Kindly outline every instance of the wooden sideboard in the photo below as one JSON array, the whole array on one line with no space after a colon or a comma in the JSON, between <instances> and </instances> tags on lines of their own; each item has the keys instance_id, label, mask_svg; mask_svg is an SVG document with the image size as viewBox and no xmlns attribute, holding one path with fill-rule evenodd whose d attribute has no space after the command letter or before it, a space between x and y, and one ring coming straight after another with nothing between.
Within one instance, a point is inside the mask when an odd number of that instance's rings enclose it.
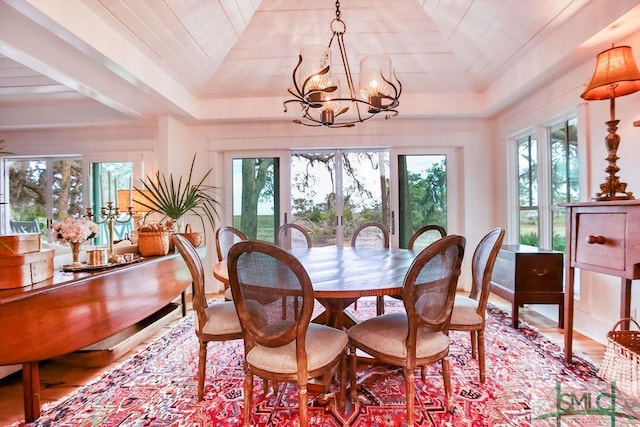
<instances>
[{"instance_id":1,"label":"wooden sideboard","mask_svg":"<svg viewBox=\"0 0 640 427\"><path fill-rule=\"evenodd\" d=\"M95 272L65 273L57 270L52 278L29 286L0 291L0 365L22 364L25 420L30 423L40 416L38 361L63 355L86 347L113 335L159 311L177 298L191 283L191 276L180 254L171 254L166 256L146 259L138 263Z\"/></svg>"},{"instance_id":2,"label":"wooden sideboard","mask_svg":"<svg viewBox=\"0 0 640 427\"><path fill-rule=\"evenodd\" d=\"M631 293L632 280L640 278L640 200L624 200L619 201L586 202L566 204L567 232L566 263L565 312L565 361L572 362L572 351L575 268L621 277L620 318L630 317Z\"/></svg>"},{"instance_id":3,"label":"wooden sideboard","mask_svg":"<svg viewBox=\"0 0 640 427\"><path fill-rule=\"evenodd\" d=\"M546 250L526 245L503 245L500 250L494 267L491 284L491 291L512 303L512 326L518 329L518 308L524 304L557 304L559 312L559 327L563 329L563 312L564 304L563 281L563 253L558 251Z\"/></svg>"}]
</instances>

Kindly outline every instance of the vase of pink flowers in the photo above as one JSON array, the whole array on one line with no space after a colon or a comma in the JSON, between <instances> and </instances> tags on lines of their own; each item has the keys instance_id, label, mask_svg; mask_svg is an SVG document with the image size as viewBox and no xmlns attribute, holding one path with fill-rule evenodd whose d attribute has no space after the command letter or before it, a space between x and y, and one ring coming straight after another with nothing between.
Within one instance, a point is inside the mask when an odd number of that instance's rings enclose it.
<instances>
[{"instance_id":1,"label":"vase of pink flowers","mask_svg":"<svg viewBox=\"0 0 640 427\"><path fill-rule=\"evenodd\" d=\"M98 225L94 222L85 217L76 218L68 217L61 222L57 222L53 223L52 228L58 240L64 240L71 246L73 259L72 266L76 266L80 265L79 258L80 247L83 242L96 236L98 232Z\"/></svg>"}]
</instances>

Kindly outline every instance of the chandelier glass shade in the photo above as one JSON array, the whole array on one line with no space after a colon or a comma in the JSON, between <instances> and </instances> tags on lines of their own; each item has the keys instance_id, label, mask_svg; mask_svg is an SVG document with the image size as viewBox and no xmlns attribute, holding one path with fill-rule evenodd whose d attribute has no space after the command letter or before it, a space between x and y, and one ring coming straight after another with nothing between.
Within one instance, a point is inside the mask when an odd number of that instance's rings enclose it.
<instances>
[{"instance_id":1,"label":"chandelier glass shade","mask_svg":"<svg viewBox=\"0 0 640 427\"><path fill-rule=\"evenodd\" d=\"M336 1L336 18L331 21L332 36L327 47L317 44L304 46L300 51L298 62L292 73L293 86L287 90L295 98L284 101L284 109L286 113L289 102L299 104L301 109L301 118L295 119L294 123L315 127L323 126L331 128L350 127L370 119L379 114L383 114L386 119L394 117L398 114L399 98L403 87L392 68L391 60L386 55L373 55L362 58L360 65L359 84L357 88L354 83L344 44L345 23L340 19L340 2ZM342 86L337 74L333 75L332 60L332 44L336 41L343 68L346 87Z\"/></svg>"}]
</instances>

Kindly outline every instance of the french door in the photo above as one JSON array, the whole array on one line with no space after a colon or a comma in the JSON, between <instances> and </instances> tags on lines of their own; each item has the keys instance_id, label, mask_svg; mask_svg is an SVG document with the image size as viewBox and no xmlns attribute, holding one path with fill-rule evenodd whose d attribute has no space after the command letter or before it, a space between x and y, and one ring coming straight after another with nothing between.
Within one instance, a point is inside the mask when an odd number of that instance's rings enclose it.
<instances>
[{"instance_id":1,"label":"french door","mask_svg":"<svg viewBox=\"0 0 640 427\"><path fill-rule=\"evenodd\" d=\"M389 159L388 150L337 150L292 151L290 163L291 171L291 200L289 217L285 217L285 221L297 223L307 228L310 232L314 246L349 245L353 231L361 224L367 222L379 222L389 229Z\"/></svg>"},{"instance_id":2,"label":"french door","mask_svg":"<svg viewBox=\"0 0 640 427\"><path fill-rule=\"evenodd\" d=\"M223 223L233 225L250 237L275 243L277 227L284 223L297 223L309 230L314 246L349 245L353 231L362 223L374 221L381 223L390 231L392 246L406 246L412 233L426 223L433 223L457 230L458 220L448 207L456 201L458 179L450 172L457 161L456 150L396 150L380 149L352 150L334 149L329 150L261 152L259 157L251 152L225 152L225 206Z\"/></svg>"}]
</instances>

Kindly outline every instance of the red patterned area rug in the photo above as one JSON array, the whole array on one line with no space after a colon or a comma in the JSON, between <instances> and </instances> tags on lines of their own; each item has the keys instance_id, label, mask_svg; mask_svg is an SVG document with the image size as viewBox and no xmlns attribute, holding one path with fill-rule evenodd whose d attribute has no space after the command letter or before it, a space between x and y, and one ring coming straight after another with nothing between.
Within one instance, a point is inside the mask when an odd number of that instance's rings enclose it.
<instances>
[{"instance_id":1,"label":"red patterned area rug","mask_svg":"<svg viewBox=\"0 0 640 427\"><path fill-rule=\"evenodd\" d=\"M453 409L450 413L443 406L444 393L439 363L428 369L425 383L416 371L417 400L416 405L416 426L569 426L640 425L640 421L629 418L640 413L637 401L612 390L611 386L597 377L595 366L582 358L574 356L574 364L564 364L562 356L562 348L525 325L517 331L512 328L507 313L490 306L486 334L487 362L487 382L479 384L477 362L470 358L469 333L452 332L451 360L453 397ZM32 426L236 426L242 423L243 348L240 341L209 344L205 399L199 403L196 398L197 342L193 329L193 316L188 316L166 334L101 377L61 400L45 406L39 419ZM314 396L310 403L310 424L314 426L402 426L406 419L404 383L400 369L362 362L358 367L358 402L348 405L345 414L338 410L332 392L327 400ZM256 381L252 426L298 425L296 386L281 384L277 391L263 396L261 381ZM375 299L362 299L353 315L362 319L375 312ZM403 309L400 301L387 301L387 312Z\"/></svg>"}]
</instances>

